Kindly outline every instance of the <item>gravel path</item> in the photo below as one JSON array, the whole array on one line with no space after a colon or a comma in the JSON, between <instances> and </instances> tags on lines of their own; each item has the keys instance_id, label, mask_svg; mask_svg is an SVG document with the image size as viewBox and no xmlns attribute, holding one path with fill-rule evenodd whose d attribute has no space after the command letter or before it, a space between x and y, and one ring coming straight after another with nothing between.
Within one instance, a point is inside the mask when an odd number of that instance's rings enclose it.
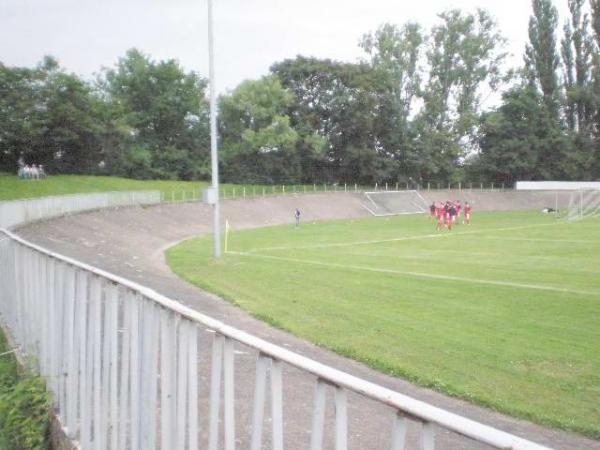
<instances>
[{"instance_id":1,"label":"gravel path","mask_svg":"<svg viewBox=\"0 0 600 450\"><path fill-rule=\"evenodd\" d=\"M188 284L172 274L163 259L164 250L182 239L208 233L211 225L211 209L207 205L191 203L93 212L33 224L19 229L18 233L26 239L152 288L195 309L235 327L309 357L357 376L456 413L556 449L600 449L600 441L591 440L571 433L548 429L531 423L502 415L377 372L361 364L328 351L269 326L229 303ZM224 201L222 209L224 217L237 229L292 223L294 208L300 208L304 221L366 217L360 197L348 194L317 194L308 195ZM284 412L286 432L286 449L308 448L314 379L289 367L284 373ZM350 449L376 449L389 448L392 416L391 410L352 394L349 398ZM236 426L240 444L247 444L254 382L255 353L248 349L236 348ZM488 448L439 429L436 438L438 448L465 449ZM332 398L328 397L327 449L332 447ZM417 448L418 424L409 426L408 448ZM200 379L205 383L208 374L201 368ZM201 397L207 394L206 385L202 384ZM265 446L268 442L268 426L265 430ZM271 417L267 406L266 417Z\"/></svg>"}]
</instances>

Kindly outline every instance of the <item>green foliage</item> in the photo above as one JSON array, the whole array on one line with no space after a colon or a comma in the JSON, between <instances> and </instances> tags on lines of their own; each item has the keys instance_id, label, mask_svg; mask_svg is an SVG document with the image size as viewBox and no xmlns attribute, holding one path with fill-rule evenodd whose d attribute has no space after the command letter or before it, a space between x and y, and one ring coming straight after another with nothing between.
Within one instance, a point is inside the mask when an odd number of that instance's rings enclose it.
<instances>
[{"instance_id":1,"label":"green foliage","mask_svg":"<svg viewBox=\"0 0 600 450\"><path fill-rule=\"evenodd\" d=\"M432 28L431 44L427 56L429 64L429 81L424 95L425 107L423 114L429 127L433 129L450 131L455 134L457 140L471 135L480 111L480 90L486 83L494 90L502 78L501 67L506 55L501 51L506 41L499 33L496 24L485 10L477 10L476 14L465 14L458 10L451 10L439 15L443 23Z\"/></svg>"},{"instance_id":2,"label":"green foliage","mask_svg":"<svg viewBox=\"0 0 600 450\"><path fill-rule=\"evenodd\" d=\"M479 164L482 172L496 181L509 182L520 180L546 179L563 175L558 170L566 171L565 160L560 153L568 144L567 138L561 134L552 115L548 110L544 101L534 88L527 86L512 89L503 96L503 104L497 111L484 116L481 132ZM555 171L547 172L542 169L554 166ZM555 164L559 159L563 164ZM550 157L554 161L547 161Z\"/></svg>"},{"instance_id":3,"label":"green foliage","mask_svg":"<svg viewBox=\"0 0 600 450\"><path fill-rule=\"evenodd\" d=\"M525 66L531 86L540 86L547 109L552 113L554 117L558 117L558 100L559 96L557 70L559 66L559 60L557 49L556 33L558 22L558 11L551 0L532 0L533 14L530 18L529 25L529 43L526 48L525 59Z\"/></svg>"},{"instance_id":4,"label":"green foliage","mask_svg":"<svg viewBox=\"0 0 600 450\"><path fill-rule=\"evenodd\" d=\"M50 398L42 378L30 375L21 380L15 385L10 387L8 392L0 393L0 428L8 441L11 449L18 450L40 450L48 448L47 438L49 424Z\"/></svg>"},{"instance_id":5,"label":"green foliage","mask_svg":"<svg viewBox=\"0 0 600 450\"><path fill-rule=\"evenodd\" d=\"M389 182L464 182L465 173L483 181L515 179L522 174L532 179L560 178L589 180L600 177L600 0L568 0L569 14L559 52L557 38L558 14L551 0L533 0L524 68L505 70L504 39L490 14L480 9L468 13L454 8L439 14L437 23L427 30L417 23L396 24L385 23L359 41L366 59L359 63L346 63L300 56L273 64L270 76L245 82L219 99L220 167L224 181L260 183L305 183L342 182L366 184ZM209 115L205 79L192 72L187 72L174 60L157 61L133 48L112 67L104 70L94 84L63 71L56 60L47 56L35 69L0 66L0 170L15 173L17 162L44 164L50 173L104 174L143 179L207 179L210 174L209 141ZM493 111L483 110L484 94L498 92L516 71L523 76L511 89L525 82L543 98L539 122L549 129L529 133L522 129L521 138L536 135L536 141L520 145L511 134L493 132L494 112L504 117L513 106L501 104ZM490 147L480 148L483 141L495 147L496 160L513 159L528 146L534 148L536 164L530 171L532 155L513 165L518 171L509 176L506 166L492 166Z\"/></svg>"},{"instance_id":6,"label":"green foliage","mask_svg":"<svg viewBox=\"0 0 600 450\"><path fill-rule=\"evenodd\" d=\"M99 134L101 128L99 117L100 100L94 96L90 87L76 76L63 72L53 58L46 57L43 62L34 69L12 69L0 63L0 90L3 94L0 99L0 169L15 172L19 158L26 163L43 164L49 172L63 171L73 173L89 173L95 171L101 157L101 145Z\"/></svg>"},{"instance_id":7,"label":"green foliage","mask_svg":"<svg viewBox=\"0 0 600 450\"><path fill-rule=\"evenodd\" d=\"M167 261L174 271L188 281L216 293L271 324L363 362L375 368L503 412L551 426L573 430L596 438L600 437L600 411L597 406L600 362L596 339L600 323L596 312L600 303L599 249L600 235L597 221L563 222L537 212L476 213L471 226L462 225L433 239L435 223L424 216L305 223L295 230L293 224L231 233L229 239L230 252L216 265L212 256L212 240L208 238L187 241L167 251Z\"/></svg>"},{"instance_id":8,"label":"green foliage","mask_svg":"<svg viewBox=\"0 0 600 450\"><path fill-rule=\"evenodd\" d=\"M299 180L300 169L296 155L296 145L299 139L298 134L291 126L287 110L294 100L293 95L288 91L283 89L278 77L268 76L256 81L245 81L233 93L221 97L219 106L221 121L223 172L225 178L232 181L266 183L295 182Z\"/></svg>"},{"instance_id":9,"label":"green foliage","mask_svg":"<svg viewBox=\"0 0 600 450\"><path fill-rule=\"evenodd\" d=\"M208 143L208 106L205 96L206 81L194 73L187 73L173 60L154 62L136 49L132 49L120 60L116 67L105 71L101 84L107 96L107 104L112 110L114 133L122 133L121 146L107 150L105 163L110 174L140 178L197 179L207 176L209 160Z\"/></svg>"},{"instance_id":10,"label":"green foliage","mask_svg":"<svg viewBox=\"0 0 600 450\"><path fill-rule=\"evenodd\" d=\"M44 450L50 448L47 441L51 403L50 396L46 389L45 384L42 378L29 373L19 374L17 362L12 354L0 356L0 449L3 443L7 449L16 450ZM0 353L7 351L4 339L0 332Z\"/></svg>"}]
</instances>

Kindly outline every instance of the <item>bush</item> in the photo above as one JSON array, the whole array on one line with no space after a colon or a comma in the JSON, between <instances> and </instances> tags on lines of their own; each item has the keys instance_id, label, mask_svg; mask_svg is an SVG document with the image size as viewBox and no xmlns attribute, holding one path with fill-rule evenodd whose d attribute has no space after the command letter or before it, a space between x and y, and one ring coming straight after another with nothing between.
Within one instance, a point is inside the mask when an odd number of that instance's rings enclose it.
<instances>
[{"instance_id":1,"label":"bush","mask_svg":"<svg viewBox=\"0 0 600 450\"><path fill-rule=\"evenodd\" d=\"M43 450L48 449L49 415L51 404L50 396L46 388L44 380L40 377L29 373L19 374L16 359L11 355L0 356L0 449L5 447L11 450ZM6 352L6 348L3 337L0 331L0 353Z\"/></svg>"}]
</instances>

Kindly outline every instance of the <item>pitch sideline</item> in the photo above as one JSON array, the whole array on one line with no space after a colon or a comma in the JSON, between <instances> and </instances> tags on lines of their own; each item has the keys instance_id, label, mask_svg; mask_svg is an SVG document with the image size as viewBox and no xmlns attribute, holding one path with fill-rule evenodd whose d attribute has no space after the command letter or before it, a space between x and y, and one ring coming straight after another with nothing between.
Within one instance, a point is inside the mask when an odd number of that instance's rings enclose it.
<instances>
[{"instance_id":1,"label":"pitch sideline","mask_svg":"<svg viewBox=\"0 0 600 450\"><path fill-rule=\"evenodd\" d=\"M409 236L378 240L361 241L325 244L316 244L297 247L284 246L259 248L249 250L247 253L251 253L263 251L284 250L298 250L309 249L328 248L343 247L359 245L366 245L414 240L429 239L476 234L497 231L509 231L557 225L563 223L559 222L543 223L531 225L486 229L481 229L469 231L440 234L441 233L432 234Z\"/></svg>"},{"instance_id":2,"label":"pitch sideline","mask_svg":"<svg viewBox=\"0 0 600 450\"><path fill-rule=\"evenodd\" d=\"M376 268L361 266L330 263L320 261L265 255L255 253L230 251L227 253L233 255L274 260L335 268L370 272L377 273L383 273L399 275L411 277L433 279L451 281L456 281L516 288L578 294L578 295L593 296L599 295L600 292L594 291L587 291L565 288L541 285L490 280L477 279L473 278L418 272Z\"/></svg>"}]
</instances>

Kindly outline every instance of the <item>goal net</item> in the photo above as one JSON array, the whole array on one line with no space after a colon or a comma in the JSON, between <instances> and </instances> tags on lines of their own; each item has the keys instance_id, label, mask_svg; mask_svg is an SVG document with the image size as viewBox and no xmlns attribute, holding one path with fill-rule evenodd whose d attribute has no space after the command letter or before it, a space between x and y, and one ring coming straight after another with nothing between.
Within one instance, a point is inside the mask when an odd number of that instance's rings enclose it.
<instances>
[{"instance_id":1,"label":"goal net","mask_svg":"<svg viewBox=\"0 0 600 450\"><path fill-rule=\"evenodd\" d=\"M573 191L570 198L567 216L567 219L571 221L579 220L587 218L600 216L600 189L580 189L582 190Z\"/></svg>"},{"instance_id":2,"label":"goal net","mask_svg":"<svg viewBox=\"0 0 600 450\"><path fill-rule=\"evenodd\" d=\"M421 195L414 189L409 191L387 191L365 192L365 202L364 206L369 212L375 216L387 216L405 214L419 214L427 212L428 208L427 203Z\"/></svg>"}]
</instances>

